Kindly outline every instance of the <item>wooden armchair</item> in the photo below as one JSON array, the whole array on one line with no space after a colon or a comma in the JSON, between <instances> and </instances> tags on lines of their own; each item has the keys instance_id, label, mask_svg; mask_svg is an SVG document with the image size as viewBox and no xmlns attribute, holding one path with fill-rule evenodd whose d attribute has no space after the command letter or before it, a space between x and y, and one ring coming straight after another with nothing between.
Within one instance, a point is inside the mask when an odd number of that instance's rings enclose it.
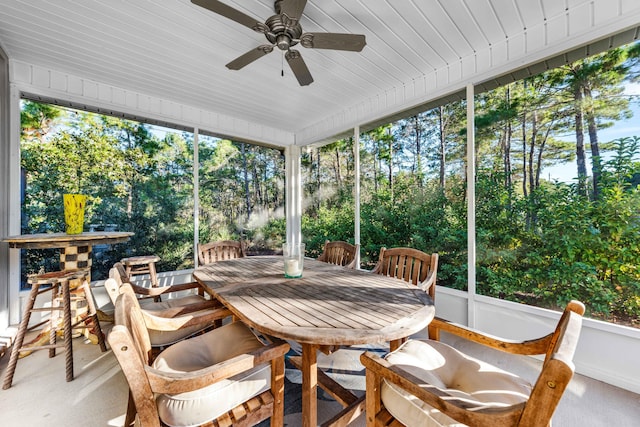
<instances>
[{"instance_id":1,"label":"wooden armchair","mask_svg":"<svg viewBox=\"0 0 640 427\"><path fill-rule=\"evenodd\" d=\"M353 245L347 242L341 241L332 241L326 240L324 246L323 251L317 259L319 261L348 267L349 268L356 268L357 256L360 249L360 244Z\"/></svg>"},{"instance_id":2,"label":"wooden armchair","mask_svg":"<svg viewBox=\"0 0 640 427\"><path fill-rule=\"evenodd\" d=\"M244 257L246 256L246 247L244 241L222 240L220 241L212 242L204 244L198 244L198 261L200 265L204 265L228 259L232 259Z\"/></svg>"},{"instance_id":3,"label":"wooden armchair","mask_svg":"<svg viewBox=\"0 0 640 427\"><path fill-rule=\"evenodd\" d=\"M504 352L523 355L546 355L540 373L533 386L523 379L492 365L469 356L441 342L432 340L410 340L383 358L371 352L361 354L361 361L366 368L366 401L367 427L380 426L442 426L457 425L502 427L507 426L550 426L552 416L574 372L573 357L581 329L584 304L572 300L565 309L554 332L538 339L522 341L507 341L438 319L433 320L434 328Z\"/></svg>"},{"instance_id":4,"label":"wooden armchair","mask_svg":"<svg viewBox=\"0 0 640 427\"><path fill-rule=\"evenodd\" d=\"M428 254L412 248L401 247L388 249L383 247L380 251L379 259L372 273L384 275L398 278L418 286L430 295L435 302L435 288L438 264L438 253Z\"/></svg>"},{"instance_id":5,"label":"wooden armchair","mask_svg":"<svg viewBox=\"0 0 640 427\"><path fill-rule=\"evenodd\" d=\"M283 426L284 378L284 355L290 350L287 343L270 338L268 343L261 341L242 322L234 322L193 338L182 341L164 350L152 361L150 357L151 343L143 314L133 293L129 290L120 294L116 302L116 324L107 338L129 385L129 404L124 426L133 425L137 413L139 425L144 427L166 425L250 426L271 417L271 426Z\"/></svg>"},{"instance_id":6,"label":"wooden armchair","mask_svg":"<svg viewBox=\"0 0 640 427\"><path fill-rule=\"evenodd\" d=\"M131 294L140 308L141 316L147 328L151 346L161 348L168 346L200 332L211 328L216 325L221 325L224 318L233 315L230 311L222 306L217 300L207 300L201 303L182 306L175 306L163 309L150 309L141 307L130 283L120 283L114 278L109 278L105 283L105 287L111 298L117 302L119 295L125 292ZM148 300L151 304L165 304L165 302L158 303Z\"/></svg>"}]
</instances>

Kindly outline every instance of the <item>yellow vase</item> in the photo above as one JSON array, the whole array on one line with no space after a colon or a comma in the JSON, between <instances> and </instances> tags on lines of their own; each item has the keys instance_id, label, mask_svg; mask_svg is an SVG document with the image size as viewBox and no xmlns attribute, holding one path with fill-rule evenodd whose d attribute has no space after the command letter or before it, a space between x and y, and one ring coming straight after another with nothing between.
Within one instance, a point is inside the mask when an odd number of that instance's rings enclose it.
<instances>
[{"instance_id":1,"label":"yellow vase","mask_svg":"<svg viewBox=\"0 0 640 427\"><path fill-rule=\"evenodd\" d=\"M79 234L83 232L84 220L84 215L86 203L86 196L81 194L63 194L64 210L66 229L66 234Z\"/></svg>"}]
</instances>

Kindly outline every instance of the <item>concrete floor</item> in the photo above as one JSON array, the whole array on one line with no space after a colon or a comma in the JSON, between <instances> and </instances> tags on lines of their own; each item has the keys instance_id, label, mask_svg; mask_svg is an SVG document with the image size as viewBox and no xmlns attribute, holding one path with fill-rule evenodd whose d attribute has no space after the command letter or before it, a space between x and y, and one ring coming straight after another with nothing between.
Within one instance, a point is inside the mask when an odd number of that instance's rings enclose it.
<instances>
[{"instance_id":1,"label":"concrete floor","mask_svg":"<svg viewBox=\"0 0 640 427\"><path fill-rule=\"evenodd\" d=\"M74 343L75 380L70 383L65 382L65 362L63 353L49 360L47 351L38 351L18 362L12 388L0 391L0 426L9 427L63 426L67 427L94 426L122 426L127 398L127 384L111 351L102 354L98 346L83 342L84 338L75 338ZM632 393L576 374L565 394L554 417L553 427L598 427L602 426L631 427L640 426L640 395ZM362 369L356 362L363 348L342 349L330 357L319 356L319 365L327 370L339 381L358 392L364 392L364 379ZM504 369L518 374L532 381L540 362L535 359L515 356L505 358L498 351L479 351L476 345L460 341L451 341L455 346L488 361L496 361ZM289 427L300 426L300 418L296 408L296 383L300 380L297 371L291 370L287 372L288 384L285 421ZM319 421L326 419L340 406L319 392ZM0 377L3 379L9 357L8 351L0 360ZM351 425L358 427L364 426L364 421L362 416ZM107 324L102 327L108 331L111 324Z\"/></svg>"}]
</instances>

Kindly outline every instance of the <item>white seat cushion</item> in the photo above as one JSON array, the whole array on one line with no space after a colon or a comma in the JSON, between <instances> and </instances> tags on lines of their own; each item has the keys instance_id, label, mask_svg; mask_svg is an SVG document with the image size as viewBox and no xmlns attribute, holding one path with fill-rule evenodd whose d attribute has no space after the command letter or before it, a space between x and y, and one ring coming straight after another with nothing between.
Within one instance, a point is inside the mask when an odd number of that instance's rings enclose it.
<instances>
[{"instance_id":1,"label":"white seat cushion","mask_svg":"<svg viewBox=\"0 0 640 427\"><path fill-rule=\"evenodd\" d=\"M462 400L472 402L484 408L508 406L526 401L531 391L531 385L521 378L482 361L468 356L441 342L429 340L409 340L396 350L385 357L387 361L404 369L429 384L437 387ZM435 409L399 387L384 380L381 389L381 399L385 407L394 417L407 426L433 427L446 426L464 426L462 424Z\"/></svg>"},{"instance_id":2,"label":"white seat cushion","mask_svg":"<svg viewBox=\"0 0 640 427\"><path fill-rule=\"evenodd\" d=\"M264 364L226 380L223 380L199 390L173 395L160 394L156 398L159 415L162 421L169 426L190 426L199 425L214 419L238 405L263 392L270 389L271 375L271 364ZM242 322L234 322L207 333L178 343L161 352L153 363L153 367L162 371L176 373L196 371L219 363L241 354L253 351L264 346Z\"/></svg>"}]
</instances>

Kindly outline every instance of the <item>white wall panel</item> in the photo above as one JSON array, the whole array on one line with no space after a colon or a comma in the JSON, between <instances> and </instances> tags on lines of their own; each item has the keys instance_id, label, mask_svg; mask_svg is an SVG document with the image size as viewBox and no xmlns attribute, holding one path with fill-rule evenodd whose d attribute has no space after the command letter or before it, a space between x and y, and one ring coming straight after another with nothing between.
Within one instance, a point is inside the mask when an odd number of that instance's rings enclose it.
<instances>
[{"instance_id":1,"label":"white wall panel","mask_svg":"<svg viewBox=\"0 0 640 427\"><path fill-rule=\"evenodd\" d=\"M531 27L528 27L526 33L526 41L524 54L541 49L545 46L546 36L545 32L546 28L546 25L542 24Z\"/></svg>"},{"instance_id":2,"label":"white wall panel","mask_svg":"<svg viewBox=\"0 0 640 427\"><path fill-rule=\"evenodd\" d=\"M476 61L476 68L478 74L482 74L488 72L492 67L492 62L491 49L487 48L476 53L475 57Z\"/></svg>"},{"instance_id":3,"label":"white wall panel","mask_svg":"<svg viewBox=\"0 0 640 427\"><path fill-rule=\"evenodd\" d=\"M517 58L521 56L523 52L526 52L526 33L522 33L510 38L506 41L507 47L507 55L508 59Z\"/></svg>"},{"instance_id":4,"label":"white wall panel","mask_svg":"<svg viewBox=\"0 0 640 427\"><path fill-rule=\"evenodd\" d=\"M494 44L491 49L491 58L492 66L494 67L498 65L506 63L510 59L508 53L508 49L507 40L502 41L502 42Z\"/></svg>"},{"instance_id":5,"label":"white wall panel","mask_svg":"<svg viewBox=\"0 0 640 427\"><path fill-rule=\"evenodd\" d=\"M424 92L419 95L422 95L434 91L437 87L436 75L435 72L434 72L427 74L425 77L425 88Z\"/></svg>"},{"instance_id":6,"label":"white wall panel","mask_svg":"<svg viewBox=\"0 0 640 427\"><path fill-rule=\"evenodd\" d=\"M98 85L97 90L98 88L98 92L97 96L99 101L106 103L110 103L112 100L112 89L110 86L102 85Z\"/></svg>"},{"instance_id":7,"label":"white wall panel","mask_svg":"<svg viewBox=\"0 0 640 427\"><path fill-rule=\"evenodd\" d=\"M636 13L639 5L637 0L617 0L620 4L620 16L630 13ZM600 1L597 3L603 3L604 7L612 2L604 2Z\"/></svg>"},{"instance_id":8,"label":"white wall panel","mask_svg":"<svg viewBox=\"0 0 640 427\"><path fill-rule=\"evenodd\" d=\"M609 21L617 16L619 16L621 12L620 7L620 1L618 0L608 2L595 2L593 6L593 10L594 22L596 25L600 22L605 22Z\"/></svg>"},{"instance_id":9,"label":"white wall panel","mask_svg":"<svg viewBox=\"0 0 640 427\"><path fill-rule=\"evenodd\" d=\"M545 38L545 45L552 45L560 42L568 36L568 30L567 28L568 20L566 15L560 15L549 19L546 21Z\"/></svg>"},{"instance_id":10,"label":"white wall panel","mask_svg":"<svg viewBox=\"0 0 640 427\"><path fill-rule=\"evenodd\" d=\"M32 73L32 80L34 84L40 86L45 87L49 87L50 83L49 70L39 67L34 67Z\"/></svg>"},{"instance_id":11,"label":"white wall panel","mask_svg":"<svg viewBox=\"0 0 640 427\"><path fill-rule=\"evenodd\" d=\"M593 27L594 23L593 7L593 3L585 3L571 10L571 13L567 13L568 23L568 28L567 35L569 36L581 33L588 30ZM604 19L600 19L600 23L609 21Z\"/></svg>"},{"instance_id":12,"label":"white wall panel","mask_svg":"<svg viewBox=\"0 0 640 427\"><path fill-rule=\"evenodd\" d=\"M448 69L449 73L449 83L450 83L462 80L462 65L461 61L457 61L450 64Z\"/></svg>"},{"instance_id":13,"label":"white wall panel","mask_svg":"<svg viewBox=\"0 0 640 427\"><path fill-rule=\"evenodd\" d=\"M83 87L83 83L81 78L77 77L68 76L66 77L67 81L67 92L74 96L77 95L82 95Z\"/></svg>"},{"instance_id":14,"label":"white wall panel","mask_svg":"<svg viewBox=\"0 0 640 427\"><path fill-rule=\"evenodd\" d=\"M117 105L122 106L126 105L126 93L124 90L117 88L112 88L112 102Z\"/></svg>"},{"instance_id":15,"label":"white wall panel","mask_svg":"<svg viewBox=\"0 0 640 427\"><path fill-rule=\"evenodd\" d=\"M84 80L83 78L83 92L82 94L84 98L88 98L88 101L96 102L98 98L98 84L92 81ZM33 82L37 85L38 86L37 82Z\"/></svg>"},{"instance_id":16,"label":"white wall panel","mask_svg":"<svg viewBox=\"0 0 640 427\"><path fill-rule=\"evenodd\" d=\"M67 83L67 78L65 74L56 72L51 72L50 77L50 81L51 87L55 90L63 91L67 91L68 90Z\"/></svg>"},{"instance_id":17,"label":"white wall panel","mask_svg":"<svg viewBox=\"0 0 640 427\"><path fill-rule=\"evenodd\" d=\"M467 81L471 79L477 73L476 62L476 56L469 56L461 59L461 78Z\"/></svg>"},{"instance_id":18,"label":"white wall panel","mask_svg":"<svg viewBox=\"0 0 640 427\"><path fill-rule=\"evenodd\" d=\"M124 91L125 95L124 105L127 109L132 110L136 109L138 106L138 96L136 93L129 91Z\"/></svg>"}]
</instances>

